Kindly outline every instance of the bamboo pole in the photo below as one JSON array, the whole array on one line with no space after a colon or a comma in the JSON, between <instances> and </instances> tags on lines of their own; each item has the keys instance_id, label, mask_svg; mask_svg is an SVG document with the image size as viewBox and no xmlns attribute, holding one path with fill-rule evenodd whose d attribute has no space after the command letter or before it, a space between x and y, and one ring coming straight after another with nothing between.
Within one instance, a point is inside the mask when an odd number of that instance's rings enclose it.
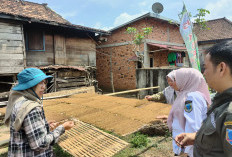
<instances>
[{"instance_id":1,"label":"bamboo pole","mask_svg":"<svg viewBox=\"0 0 232 157\"><path fill-rule=\"evenodd\" d=\"M103 94L109 96L121 94L127 93L136 92L138 91L152 89L159 88L159 86L154 87L142 88L131 90L130 90L119 92L107 94Z\"/></svg>"}]
</instances>

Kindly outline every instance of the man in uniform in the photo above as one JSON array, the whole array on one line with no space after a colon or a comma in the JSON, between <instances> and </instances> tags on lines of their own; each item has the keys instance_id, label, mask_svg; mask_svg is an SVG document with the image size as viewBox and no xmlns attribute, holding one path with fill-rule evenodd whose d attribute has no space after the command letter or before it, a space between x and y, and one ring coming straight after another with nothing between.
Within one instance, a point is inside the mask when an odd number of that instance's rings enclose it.
<instances>
[{"instance_id":1,"label":"man in uniform","mask_svg":"<svg viewBox=\"0 0 232 157\"><path fill-rule=\"evenodd\" d=\"M227 41L215 45L207 51L208 53L205 58L205 68L204 75L209 86L218 92L214 98L213 103L208 110L207 117L204 121L200 129L195 133L183 133L179 135L175 138L177 144L181 147L194 144L194 157L232 157L232 41Z\"/></svg>"}]
</instances>

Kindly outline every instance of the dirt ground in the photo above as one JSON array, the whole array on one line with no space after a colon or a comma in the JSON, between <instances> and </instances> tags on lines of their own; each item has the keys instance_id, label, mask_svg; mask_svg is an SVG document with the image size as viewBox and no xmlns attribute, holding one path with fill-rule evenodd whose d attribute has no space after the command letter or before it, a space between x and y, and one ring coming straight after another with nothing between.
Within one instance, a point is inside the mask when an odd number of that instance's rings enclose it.
<instances>
[{"instance_id":1,"label":"dirt ground","mask_svg":"<svg viewBox=\"0 0 232 157\"><path fill-rule=\"evenodd\" d=\"M167 115L172 107L168 104L149 102L146 100L142 100L126 98L109 96L101 95L90 93L81 93L65 98L45 100L43 102L45 112L47 120L51 120L62 121L66 119L70 119L75 118L87 123L91 124L95 126L115 133L123 136L131 133L136 131L140 128L149 123L155 121L158 115ZM0 112L4 113L6 108L0 108ZM53 96L57 96L54 93Z\"/></svg>"},{"instance_id":2,"label":"dirt ground","mask_svg":"<svg viewBox=\"0 0 232 157\"><path fill-rule=\"evenodd\" d=\"M118 97L109 96L94 94L85 93L81 94L74 95L68 98L55 99L47 100L43 100L44 108L47 119L50 120L63 121L61 120L76 118L82 121L93 125L106 130L111 131L117 134L122 135L126 135L136 131L143 126L155 120L158 115L164 115L169 113L171 106L166 104L150 102L143 100L133 99Z\"/></svg>"},{"instance_id":3,"label":"dirt ground","mask_svg":"<svg viewBox=\"0 0 232 157\"><path fill-rule=\"evenodd\" d=\"M149 102L146 100L141 100L129 98L118 97L110 96L95 94L92 92L88 93L82 93L71 96L67 98L51 99L43 101L44 108L47 120L51 120L62 121L69 119L78 119L82 121L93 125L99 128L116 133L116 134L124 136L132 133L136 131L140 128L150 123L157 121L156 117L160 115L167 115L171 109L171 105L160 103ZM163 148L151 148L145 152L144 152L138 156L153 156L158 153L162 156L170 156L170 143L169 141L166 146L160 146ZM59 93L53 93L45 95L45 97L57 96L71 93L76 91L63 91ZM0 113L5 113L5 108L0 108ZM5 134L0 136L1 139L5 139L6 135ZM1 128L1 133L6 129ZM160 149L164 150L161 154ZM169 150L166 150L167 147Z\"/></svg>"}]
</instances>

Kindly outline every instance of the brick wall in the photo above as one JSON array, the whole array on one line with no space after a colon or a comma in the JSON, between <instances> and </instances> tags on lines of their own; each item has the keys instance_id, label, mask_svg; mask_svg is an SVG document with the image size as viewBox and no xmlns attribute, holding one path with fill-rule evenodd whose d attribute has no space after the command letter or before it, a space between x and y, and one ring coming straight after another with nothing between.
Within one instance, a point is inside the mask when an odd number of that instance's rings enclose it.
<instances>
[{"instance_id":1,"label":"brick wall","mask_svg":"<svg viewBox=\"0 0 232 157\"><path fill-rule=\"evenodd\" d=\"M137 63L132 61L128 61L129 58L135 56L132 45L125 45L123 46L115 46L108 48L97 48L97 59L96 63L97 67L97 79L99 82L99 87L105 89L111 89L110 74L110 59L109 55L104 54L110 54L110 51L112 51L112 68L114 80L114 86L116 90L121 90L136 89L136 67ZM167 21L163 21L152 18L146 18L141 20L137 21L132 24L126 26L113 31L111 35L107 37L107 42L102 43L101 45L115 44L122 43L129 41L131 41L130 35L126 33L126 27L134 27L138 30L142 30L142 28L149 27L153 27L153 30L151 34L149 34L148 39L150 39L167 42L171 42L176 43L183 44L183 41L179 32L179 26L169 24ZM167 65L167 59L168 51L161 51L163 52L154 53L154 66L163 66ZM141 45L142 50L144 45Z\"/></svg>"},{"instance_id":2,"label":"brick wall","mask_svg":"<svg viewBox=\"0 0 232 157\"><path fill-rule=\"evenodd\" d=\"M97 79L99 82L99 87L103 89L107 89L110 90L111 88L110 73L110 52L112 52L112 63L113 81L115 89L116 90L120 90L135 89L136 87L136 72L135 74L136 68L136 62L127 60L132 57L133 57L133 53L131 53L131 45L127 45L125 46L121 46L109 48L105 48L100 51L98 48L97 55Z\"/></svg>"}]
</instances>

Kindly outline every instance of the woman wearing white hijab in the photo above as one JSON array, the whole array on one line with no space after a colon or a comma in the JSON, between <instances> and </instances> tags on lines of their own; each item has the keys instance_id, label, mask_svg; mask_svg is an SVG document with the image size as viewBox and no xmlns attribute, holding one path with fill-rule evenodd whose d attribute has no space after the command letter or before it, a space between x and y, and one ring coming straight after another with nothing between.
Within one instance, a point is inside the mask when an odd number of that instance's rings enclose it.
<instances>
[{"instance_id":1,"label":"woman wearing white hijab","mask_svg":"<svg viewBox=\"0 0 232 157\"><path fill-rule=\"evenodd\" d=\"M211 103L210 95L208 90L208 86L202 74L198 70L191 68L183 68L173 71L174 75L174 81L169 83L172 88L178 92L177 96L172 106L172 108L169 114L167 123L170 131L172 131L172 137L174 138L181 133L189 133L196 132L201 126L202 121L206 118L207 108ZM181 148L177 146L173 139L173 150L176 156L181 154ZM188 156L193 157L193 146L189 146L185 148L184 153L188 153Z\"/></svg>"}]
</instances>

